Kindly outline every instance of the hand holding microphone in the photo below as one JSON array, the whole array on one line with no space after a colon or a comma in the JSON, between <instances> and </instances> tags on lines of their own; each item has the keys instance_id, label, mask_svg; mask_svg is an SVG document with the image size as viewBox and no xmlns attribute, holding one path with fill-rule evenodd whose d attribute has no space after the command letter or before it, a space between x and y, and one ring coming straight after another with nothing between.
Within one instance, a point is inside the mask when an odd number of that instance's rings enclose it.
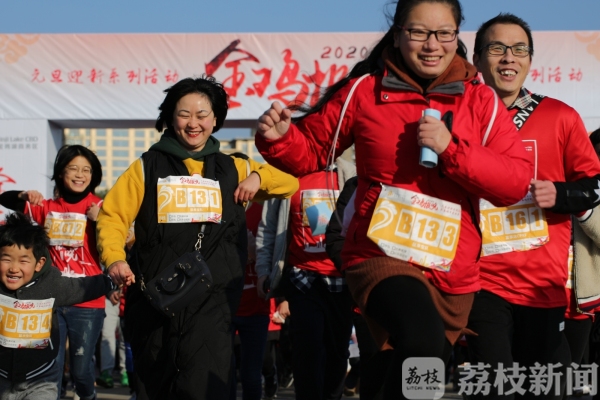
<instances>
[{"instance_id":1,"label":"hand holding microphone","mask_svg":"<svg viewBox=\"0 0 600 400\"><path fill-rule=\"evenodd\" d=\"M448 146L452 138L450 131L452 123L452 116L451 111L445 114L443 120L445 121L440 121L441 117L440 111L433 109L426 109L419 123L418 132L418 142L421 147L421 152L419 164L430 169L438 165L438 154L442 153Z\"/></svg>"}]
</instances>

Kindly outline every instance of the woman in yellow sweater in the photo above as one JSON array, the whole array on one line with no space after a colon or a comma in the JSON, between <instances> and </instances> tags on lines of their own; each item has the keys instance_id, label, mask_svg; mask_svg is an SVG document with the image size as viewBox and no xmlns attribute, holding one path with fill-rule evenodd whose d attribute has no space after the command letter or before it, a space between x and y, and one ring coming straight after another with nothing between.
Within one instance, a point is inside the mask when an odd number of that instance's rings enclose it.
<instances>
[{"instance_id":1,"label":"woman in yellow sweater","mask_svg":"<svg viewBox=\"0 0 600 400\"><path fill-rule=\"evenodd\" d=\"M211 135L222 127L227 113L227 96L221 84L211 77L183 79L167 90L156 125L157 131L167 128L160 140L129 167L106 196L97 221L99 258L117 284L132 285L128 293L126 315L126 332L133 349L134 367L142 383L142 388L151 399L225 399L229 398L232 357L231 319L237 309L242 291L247 252L246 242L246 224L243 203L252 200L289 197L298 189L298 180L272 167L239 157L225 155L219 151L219 141ZM140 290L140 278L147 282L185 253L192 252L200 245L214 282L207 293L198 296L170 319L154 309ZM128 263L124 251L128 228L134 220L136 241Z\"/></svg>"}]
</instances>

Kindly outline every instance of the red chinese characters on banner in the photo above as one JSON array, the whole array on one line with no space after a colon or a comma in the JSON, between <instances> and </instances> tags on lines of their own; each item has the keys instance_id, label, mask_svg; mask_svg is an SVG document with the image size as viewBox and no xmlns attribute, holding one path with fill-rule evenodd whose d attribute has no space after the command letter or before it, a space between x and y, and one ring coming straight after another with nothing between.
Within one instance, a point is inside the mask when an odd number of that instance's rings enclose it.
<instances>
[{"instance_id":1,"label":"red chinese characters on banner","mask_svg":"<svg viewBox=\"0 0 600 400\"><path fill-rule=\"evenodd\" d=\"M310 77L311 81L315 84L316 88L311 95L310 104L312 107L316 104L320 97L320 88L323 88L331 86L347 75L348 71L348 67L344 65L337 66L336 64L331 64L328 71L321 71L319 63L316 59L315 62L315 72Z\"/></svg>"},{"instance_id":2,"label":"red chinese characters on banner","mask_svg":"<svg viewBox=\"0 0 600 400\"><path fill-rule=\"evenodd\" d=\"M578 68L576 72L575 69L576 68L571 68L571 72L569 74L569 80L571 81L575 81L579 82L582 80L583 76L582 71L581 73L581 68Z\"/></svg>"},{"instance_id":3,"label":"red chinese characters on banner","mask_svg":"<svg viewBox=\"0 0 600 400\"><path fill-rule=\"evenodd\" d=\"M52 78L51 82L55 83L59 83L62 82L62 78L61 77L62 71L60 70L53 70L51 74Z\"/></svg>"},{"instance_id":4,"label":"red chinese characters on banner","mask_svg":"<svg viewBox=\"0 0 600 400\"><path fill-rule=\"evenodd\" d=\"M136 70L130 70L126 71L127 76L129 84L130 83L136 83L139 85L141 81L140 80L140 70L139 68Z\"/></svg>"},{"instance_id":5,"label":"red chinese characters on banner","mask_svg":"<svg viewBox=\"0 0 600 400\"><path fill-rule=\"evenodd\" d=\"M92 69L89 74L88 78L91 83L102 83L103 72L100 70Z\"/></svg>"},{"instance_id":6,"label":"red chinese characters on banner","mask_svg":"<svg viewBox=\"0 0 600 400\"><path fill-rule=\"evenodd\" d=\"M70 71L68 75L68 82L73 83L81 84L82 82L80 81L82 74L83 76L83 71L81 70L72 70L74 71Z\"/></svg>"},{"instance_id":7,"label":"red chinese characters on banner","mask_svg":"<svg viewBox=\"0 0 600 400\"><path fill-rule=\"evenodd\" d=\"M557 82L557 83L561 81L561 71L560 67L557 67L553 69L551 68L549 68L548 79L549 82Z\"/></svg>"},{"instance_id":8,"label":"red chinese characters on banner","mask_svg":"<svg viewBox=\"0 0 600 400\"><path fill-rule=\"evenodd\" d=\"M165 80L166 82L175 83L179 80L179 76L176 70L172 71L169 69L166 74L165 76Z\"/></svg>"},{"instance_id":9,"label":"red chinese characters on banner","mask_svg":"<svg viewBox=\"0 0 600 400\"><path fill-rule=\"evenodd\" d=\"M86 83L97 84L102 84L106 83L113 85L120 83L120 74L117 68L111 68L109 73L105 74L104 70L93 68L88 71L80 70L72 70L67 73L59 69L54 70L50 72L49 82L54 83L69 83L82 84ZM142 68L134 68L122 72L127 78L127 83L141 85L156 85L161 83L161 74L157 68L146 68L142 74ZM176 83L179 79L179 75L176 69L168 69L163 76L164 83ZM31 82L36 83L42 83L46 82L46 78L39 68L34 68L31 78ZM106 74L108 79L104 79Z\"/></svg>"},{"instance_id":10,"label":"red chinese characters on banner","mask_svg":"<svg viewBox=\"0 0 600 400\"><path fill-rule=\"evenodd\" d=\"M153 69L146 69L145 72L144 83L147 84L157 84L158 82L158 76L156 68L151 68Z\"/></svg>"},{"instance_id":11,"label":"red chinese characters on banner","mask_svg":"<svg viewBox=\"0 0 600 400\"><path fill-rule=\"evenodd\" d=\"M562 71L560 66L558 66L553 68L551 67L546 68L546 67L535 68L531 70L530 75L533 82L542 83L561 83L563 80ZM580 82L583 78L583 74L580 68L571 68L568 77L568 82Z\"/></svg>"},{"instance_id":12,"label":"red chinese characters on banner","mask_svg":"<svg viewBox=\"0 0 600 400\"><path fill-rule=\"evenodd\" d=\"M284 67L275 85L278 91L278 92L267 97L270 101L277 100L287 105L292 104L292 102L304 105L309 94L309 88L307 83L308 77L303 74L304 81L299 80L298 77L300 70L300 65L293 57L292 51L286 48L283 52L283 59L285 63Z\"/></svg>"},{"instance_id":13,"label":"red chinese characters on banner","mask_svg":"<svg viewBox=\"0 0 600 400\"><path fill-rule=\"evenodd\" d=\"M31 82L42 83L46 80L45 79L43 76L41 76L39 69L35 68L33 73Z\"/></svg>"},{"instance_id":14,"label":"red chinese characters on banner","mask_svg":"<svg viewBox=\"0 0 600 400\"><path fill-rule=\"evenodd\" d=\"M247 96L251 96L256 95L259 97L263 96L267 88L270 83L271 77L271 69L265 68L261 68L263 69L255 70L253 68L252 72L257 76L262 76L262 79L260 81L252 83L252 87L247 88L246 93Z\"/></svg>"},{"instance_id":15,"label":"red chinese characters on banner","mask_svg":"<svg viewBox=\"0 0 600 400\"><path fill-rule=\"evenodd\" d=\"M116 69L117 68L112 68L111 71L109 78L109 83L114 84L118 83L120 81L119 79L119 75Z\"/></svg>"},{"instance_id":16,"label":"red chinese characters on banner","mask_svg":"<svg viewBox=\"0 0 600 400\"><path fill-rule=\"evenodd\" d=\"M236 48L240 41L238 38L232 42L224 49L212 59L209 63L205 64L205 70L207 75L214 75L214 74L224 62L225 68L231 69L231 75L223 80L222 84L229 97L229 109L240 107L241 103L233 99L241 87L245 80L245 74L239 70L240 64L244 61L260 63L259 59L252 54L245 50ZM226 58L235 53L242 54L242 57L226 62Z\"/></svg>"},{"instance_id":17,"label":"red chinese characters on banner","mask_svg":"<svg viewBox=\"0 0 600 400\"><path fill-rule=\"evenodd\" d=\"M274 83L274 93L267 97L270 101L277 100L287 105L294 104L305 104L314 105L321 95L320 88L332 85L347 74L348 66L332 64L328 69L322 70L318 60L314 60L314 70L312 74L301 73L302 68L299 62L294 58L292 50L284 49L282 56L284 67ZM223 85L230 98L230 108L240 107L241 103L235 99L238 92L246 81L246 74L239 69L242 62L260 63L261 61L254 55L249 52L238 47L241 41L239 39L232 42L208 63L204 65L207 75L214 75L222 65L231 70L230 75L223 80ZM262 98L265 94L272 82L273 70L265 67L258 69L251 69L253 75L245 90L245 96L256 96ZM245 55L227 62L228 56L237 53Z\"/></svg>"}]
</instances>

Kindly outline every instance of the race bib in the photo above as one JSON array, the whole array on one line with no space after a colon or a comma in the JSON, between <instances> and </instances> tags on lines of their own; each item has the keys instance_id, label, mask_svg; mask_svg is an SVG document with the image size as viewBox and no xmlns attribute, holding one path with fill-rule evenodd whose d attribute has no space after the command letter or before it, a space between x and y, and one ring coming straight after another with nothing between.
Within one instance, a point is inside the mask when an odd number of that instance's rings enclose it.
<instances>
[{"instance_id":1,"label":"race bib","mask_svg":"<svg viewBox=\"0 0 600 400\"><path fill-rule=\"evenodd\" d=\"M312 190L304 190L301 192L302 216L302 225L306 227L310 226L309 216L307 214L306 210L311 207L317 205L321 203L325 203L330 211L329 215L331 215L336 202L339 195L339 190L316 189Z\"/></svg>"},{"instance_id":2,"label":"race bib","mask_svg":"<svg viewBox=\"0 0 600 400\"><path fill-rule=\"evenodd\" d=\"M21 300L8 297L0 294L0 346L11 348L33 348L42 349L48 346L50 340L52 321L52 310L54 302L54 298L42 300Z\"/></svg>"},{"instance_id":3,"label":"race bib","mask_svg":"<svg viewBox=\"0 0 600 400\"><path fill-rule=\"evenodd\" d=\"M49 212L46 217L44 226L49 238L50 245L55 246L80 247L84 246L84 238L87 219L87 215L76 213L71 213Z\"/></svg>"},{"instance_id":4,"label":"race bib","mask_svg":"<svg viewBox=\"0 0 600 400\"><path fill-rule=\"evenodd\" d=\"M482 234L482 256L518 251L526 251L540 247L549 241L548 228L544 210L535 206L530 193L526 197L517 203L507 207L496 207L486 200L480 199L480 226Z\"/></svg>"},{"instance_id":5,"label":"race bib","mask_svg":"<svg viewBox=\"0 0 600 400\"><path fill-rule=\"evenodd\" d=\"M566 284L566 288L571 289L572 289L573 285L573 258L574 260L573 251L573 246L569 246L568 258L567 262L568 272L568 278Z\"/></svg>"},{"instance_id":6,"label":"race bib","mask_svg":"<svg viewBox=\"0 0 600 400\"><path fill-rule=\"evenodd\" d=\"M219 182L215 180L207 179L203 178L199 175L191 176L172 176L162 179L158 179L157 189L158 213L158 223L175 223L206 222L221 223L222 215L222 199Z\"/></svg>"},{"instance_id":7,"label":"race bib","mask_svg":"<svg viewBox=\"0 0 600 400\"><path fill-rule=\"evenodd\" d=\"M383 250L386 255L421 266L446 272L450 270L451 265L456 253L460 233L461 215L461 209L460 205L408 190L389 186L383 185L382 190L377 202L375 210L371 220L367 235L373 241Z\"/></svg>"}]
</instances>

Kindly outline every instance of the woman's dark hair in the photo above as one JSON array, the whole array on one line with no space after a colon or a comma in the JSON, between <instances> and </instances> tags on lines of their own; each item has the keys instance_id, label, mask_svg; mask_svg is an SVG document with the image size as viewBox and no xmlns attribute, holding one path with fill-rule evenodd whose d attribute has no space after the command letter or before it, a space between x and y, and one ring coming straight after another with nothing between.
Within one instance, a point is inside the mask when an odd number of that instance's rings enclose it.
<instances>
[{"instance_id":1,"label":"woman's dark hair","mask_svg":"<svg viewBox=\"0 0 600 400\"><path fill-rule=\"evenodd\" d=\"M394 44L394 34L406 21L411 11L417 6L424 3L436 3L448 5L452 11L454 19L458 29L464 19L460 2L457 0L398 0L394 15L387 15L390 22L390 28L380 41L375 45L365 59L355 64L347 76L325 90L325 93L313 107L305 107L297 105L289 106L293 110L298 110L305 113L293 120L298 121L307 116L317 112L327 103L332 96L352 79L369 73L374 74L381 73L380 60L385 48ZM458 47L457 54L466 59L466 47L462 41L458 40Z\"/></svg>"},{"instance_id":2,"label":"woman's dark hair","mask_svg":"<svg viewBox=\"0 0 600 400\"><path fill-rule=\"evenodd\" d=\"M592 132L589 137L591 142L593 146L596 146L598 144L600 144L600 128Z\"/></svg>"},{"instance_id":3,"label":"woman's dark hair","mask_svg":"<svg viewBox=\"0 0 600 400\"><path fill-rule=\"evenodd\" d=\"M32 250L34 256L37 262L42 257L47 257L47 248L50 244L44 227L40 225L33 225L31 219L27 216L20 212L14 212L6 216L5 224L0 225L0 247L11 246L21 247Z\"/></svg>"},{"instance_id":4,"label":"woman's dark hair","mask_svg":"<svg viewBox=\"0 0 600 400\"><path fill-rule=\"evenodd\" d=\"M92 170L91 180L88 187L90 192L94 193L95 189L99 186L102 181L102 166L98 158L94 152L83 146L79 145L64 145L58 152L54 164L53 174L51 180L55 181L59 196L64 196L65 190L64 183L62 178L65 169L74 158L78 156L81 156L87 159L91 166Z\"/></svg>"},{"instance_id":5,"label":"woman's dark hair","mask_svg":"<svg viewBox=\"0 0 600 400\"><path fill-rule=\"evenodd\" d=\"M522 19L511 13L500 13L499 15L483 23L479 28L476 34L474 50L475 54L481 55L483 47L487 44L483 43L486 33L493 25L500 24L508 25L512 24L520 26L525 32L529 42L528 46L530 49L529 57L532 58L534 50L533 40L531 30L528 24Z\"/></svg>"},{"instance_id":6,"label":"woman's dark hair","mask_svg":"<svg viewBox=\"0 0 600 400\"><path fill-rule=\"evenodd\" d=\"M192 93L197 93L206 96L211 104L214 114L217 120L212 133L216 133L223 125L227 115L228 107L228 97L222 85L213 77L204 75L199 78L186 78L179 81L174 85L164 91L167 95L162 103L159 107L160 113L155 125L155 128L161 133L165 127L172 130L173 115L178 101L183 97Z\"/></svg>"}]
</instances>

